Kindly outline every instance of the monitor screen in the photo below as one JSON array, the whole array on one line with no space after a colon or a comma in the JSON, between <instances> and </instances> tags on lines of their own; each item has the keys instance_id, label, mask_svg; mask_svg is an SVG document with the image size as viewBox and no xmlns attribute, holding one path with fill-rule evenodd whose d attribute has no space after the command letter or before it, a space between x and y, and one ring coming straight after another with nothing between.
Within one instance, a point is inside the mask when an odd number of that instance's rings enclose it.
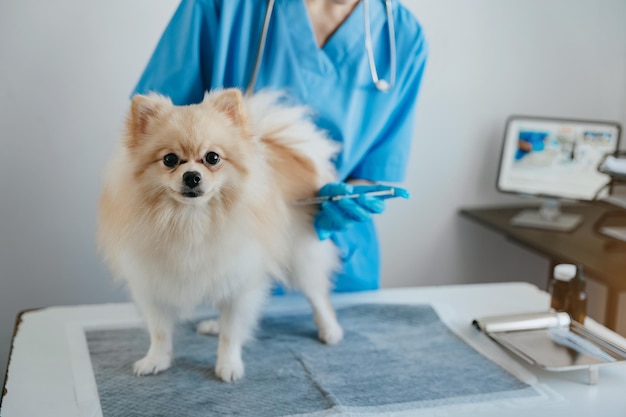
<instances>
[{"instance_id":1,"label":"monitor screen","mask_svg":"<svg viewBox=\"0 0 626 417\"><path fill-rule=\"evenodd\" d=\"M609 122L583 121L520 116L513 116L507 120L497 182L497 187L499 191L537 196L577 200L590 200L607 196L610 177L598 171L598 166L607 154L612 154L618 150L620 135L620 124Z\"/></svg>"}]
</instances>

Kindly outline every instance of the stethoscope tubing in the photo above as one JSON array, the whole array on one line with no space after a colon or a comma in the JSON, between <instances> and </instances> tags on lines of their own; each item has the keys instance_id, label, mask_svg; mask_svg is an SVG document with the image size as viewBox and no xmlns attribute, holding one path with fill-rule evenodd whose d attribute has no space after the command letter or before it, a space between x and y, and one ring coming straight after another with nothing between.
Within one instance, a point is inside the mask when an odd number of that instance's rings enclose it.
<instances>
[{"instance_id":1,"label":"stethoscope tubing","mask_svg":"<svg viewBox=\"0 0 626 417\"><path fill-rule=\"evenodd\" d=\"M364 13L365 41L365 47L367 54L371 77L374 84L379 91L384 92L388 92L395 85L396 71L396 44L394 23L391 0L384 0L388 26L390 65L390 80L379 79L375 61L373 47L371 37L371 32L369 10L369 0L362 0ZM257 50L254 67L246 91L247 96L252 94L255 87L263 56L266 43L267 34L274 7L275 0L268 0L268 3L264 19L262 31Z\"/></svg>"},{"instance_id":2,"label":"stethoscope tubing","mask_svg":"<svg viewBox=\"0 0 626 417\"><path fill-rule=\"evenodd\" d=\"M246 95L252 95L256 81L260 68L265 47L267 34L271 17L273 11L275 0L268 0L267 10L266 10L261 36L259 42L255 63L246 91Z\"/></svg>"},{"instance_id":3,"label":"stethoscope tubing","mask_svg":"<svg viewBox=\"0 0 626 417\"><path fill-rule=\"evenodd\" d=\"M374 56L371 35L369 8L369 0L363 0L364 19L365 47L367 52L371 78L376 87L379 91L386 92L390 90L395 83L396 69L396 47L394 25L391 0L384 0L387 18L388 27L390 62L390 82L383 79L379 79Z\"/></svg>"}]
</instances>

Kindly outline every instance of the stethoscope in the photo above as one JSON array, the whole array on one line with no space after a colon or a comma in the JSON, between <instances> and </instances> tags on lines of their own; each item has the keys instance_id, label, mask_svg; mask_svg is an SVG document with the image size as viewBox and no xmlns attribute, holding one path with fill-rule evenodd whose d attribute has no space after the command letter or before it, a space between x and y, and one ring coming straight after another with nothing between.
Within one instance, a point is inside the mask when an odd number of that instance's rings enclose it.
<instances>
[{"instance_id":1,"label":"stethoscope","mask_svg":"<svg viewBox=\"0 0 626 417\"><path fill-rule=\"evenodd\" d=\"M369 0L362 0L363 4L364 17L365 47L367 53L371 77L374 84L377 89L382 92L389 92L395 83L396 71L396 44L391 0L384 0L388 25L388 29L390 64L390 80L388 81L379 78L374 57L373 47L371 38L371 34L369 10ZM248 95L252 93L254 88L259 71L265 47L267 34L271 17L274 7L275 0L268 0L268 4L264 19L262 31L260 38L253 70L246 92Z\"/></svg>"}]
</instances>

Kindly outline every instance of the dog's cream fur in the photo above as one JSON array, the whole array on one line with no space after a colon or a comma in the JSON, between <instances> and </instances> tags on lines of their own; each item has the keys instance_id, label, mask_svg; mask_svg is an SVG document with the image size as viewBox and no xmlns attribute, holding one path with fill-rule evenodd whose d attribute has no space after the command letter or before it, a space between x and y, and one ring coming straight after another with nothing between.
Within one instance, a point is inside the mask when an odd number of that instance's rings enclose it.
<instances>
[{"instance_id":1,"label":"dog's cream fur","mask_svg":"<svg viewBox=\"0 0 626 417\"><path fill-rule=\"evenodd\" d=\"M175 107L169 99L158 95L134 96L128 117L125 135L108 169L100 202L98 236L100 249L113 274L127 281L133 297L146 319L151 342L146 356L134 364L134 372L138 375L157 373L168 368L172 360L172 330L177 319L201 303L212 303L220 312L216 375L224 381L233 381L243 376L242 346L252 335L262 305L274 277L301 290L311 302L321 341L331 344L340 341L343 333L328 298L329 277L338 264L336 249L330 241L319 241L312 226L315 207L293 205L292 201L314 196L321 185L334 179L335 173L330 160L337 150L336 144L327 139L307 118L306 108L281 106L274 93L260 93L249 98L243 98L239 90L229 89L208 93L201 104ZM183 173L195 171L202 177L195 197L184 196ZM169 153L175 153L182 162L169 169L162 160ZM219 154L219 163L210 166L204 159L209 151ZM199 324L199 331L216 331L215 323L207 322Z\"/></svg>"}]
</instances>

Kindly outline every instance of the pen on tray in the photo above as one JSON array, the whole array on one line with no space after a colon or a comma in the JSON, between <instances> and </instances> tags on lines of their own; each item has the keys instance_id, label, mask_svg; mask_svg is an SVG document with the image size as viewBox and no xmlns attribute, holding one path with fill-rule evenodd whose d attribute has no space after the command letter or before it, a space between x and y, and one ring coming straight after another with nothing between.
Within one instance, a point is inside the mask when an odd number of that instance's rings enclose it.
<instances>
[{"instance_id":1,"label":"pen on tray","mask_svg":"<svg viewBox=\"0 0 626 417\"><path fill-rule=\"evenodd\" d=\"M391 188L386 190L373 191L362 193L340 195L330 196L322 196L306 199L297 200L293 202L296 205L305 205L320 204L327 201L333 201L348 198L352 199L357 198L362 195L369 196L381 196L394 195L394 190L395 189Z\"/></svg>"}]
</instances>

